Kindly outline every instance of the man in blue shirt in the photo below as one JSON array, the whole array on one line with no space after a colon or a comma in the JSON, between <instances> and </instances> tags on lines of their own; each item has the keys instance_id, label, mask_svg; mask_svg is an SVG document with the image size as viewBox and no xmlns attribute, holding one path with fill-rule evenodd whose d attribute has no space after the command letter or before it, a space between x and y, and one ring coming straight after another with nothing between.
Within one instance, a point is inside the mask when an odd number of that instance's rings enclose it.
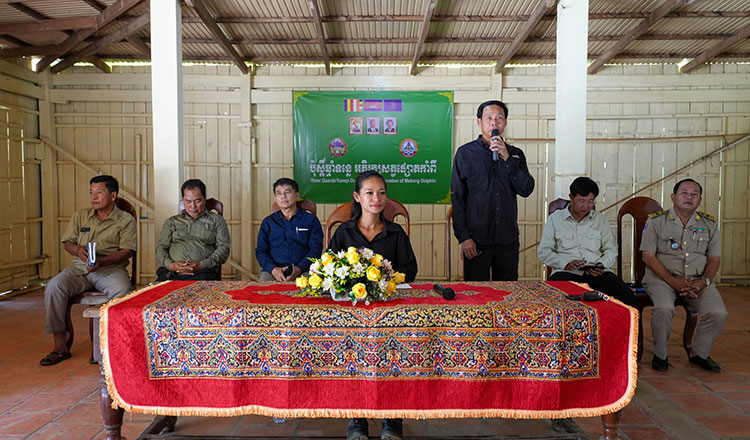
<instances>
[{"instance_id":1,"label":"man in blue shirt","mask_svg":"<svg viewBox=\"0 0 750 440\"><path fill-rule=\"evenodd\" d=\"M311 263L310 258L319 258L322 252L323 234L321 224L316 216L306 211L298 210L296 203L299 198L299 186L295 180L287 178L281 178L273 184L274 200L280 209L265 218L262 223L259 231L255 253L261 269L259 281L291 281L308 270Z\"/></svg>"}]
</instances>

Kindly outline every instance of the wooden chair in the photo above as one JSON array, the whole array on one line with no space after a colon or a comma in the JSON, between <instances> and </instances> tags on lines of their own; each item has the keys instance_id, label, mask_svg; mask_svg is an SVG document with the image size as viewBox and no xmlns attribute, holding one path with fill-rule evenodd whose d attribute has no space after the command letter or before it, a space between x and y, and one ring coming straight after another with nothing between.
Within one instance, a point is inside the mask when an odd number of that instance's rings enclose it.
<instances>
[{"instance_id":1,"label":"wooden chair","mask_svg":"<svg viewBox=\"0 0 750 440\"><path fill-rule=\"evenodd\" d=\"M72 346L74 338L74 330L71 318L71 309L74 304L80 304L92 306L98 306L108 301L105 293L97 291L85 291L69 299L66 314L66 330L70 335L66 345L69 351ZM123 211L133 216L137 220L137 215L133 205L124 199L118 197L115 201L115 205ZM134 251L131 261L131 288L135 288L137 271L137 255ZM94 330L95 319L89 319L89 334L92 345L95 339L94 336ZM92 364L94 359L93 355L93 344L92 346ZM98 326L96 331L98 334Z\"/></svg>"},{"instance_id":2,"label":"wooden chair","mask_svg":"<svg viewBox=\"0 0 750 440\"><path fill-rule=\"evenodd\" d=\"M317 205L313 202L307 199L301 199L296 202L297 209L309 212L314 215L317 215ZM272 213L280 210L280 207L274 202L272 206Z\"/></svg>"},{"instance_id":3,"label":"wooden chair","mask_svg":"<svg viewBox=\"0 0 750 440\"><path fill-rule=\"evenodd\" d=\"M216 211L219 215L223 217L223 203L215 198L207 198L206 201L206 210L212 210ZM181 199L178 203L178 213L181 213L184 209L184 204Z\"/></svg>"},{"instance_id":4,"label":"wooden chair","mask_svg":"<svg viewBox=\"0 0 750 440\"><path fill-rule=\"evenodd\" d=\"M648 197L636 197L625 202L618 212L617 219L617 234L618 246L617 267L618 275L622 278L623 274L622 263L622 248L623 243L622 220L625 215L631 215L634 220L634 239L632 249L632 262L634 270L634 278L631 286L636 296L635 306L639 312L638 347L637 358L639 362L643 352L643 327L642 322L643 310L654 305L650 297L642 286L642 282L646 267L639 249L645 225L649 214L663 210L659 203ZM683 346L689 357L692 347L692 340L698 320L698 311L689 305L683 298L678 296L674 304L683 307L686 313L686 319L683 334Z\"/></svg>"},{"instance_id":5,"label":"wooden chair","mask_svg":"<svg viewBox=\"0 0 750 440\"><path fill-rule=\"evenodd\" d=\"M325 235L325 245L324 249L328 249L333 227L350 219L351 217L351 202L338 206L329 216L326 222ZM402 203L392 199L387 199L385 208L383 212L384 217L390 221L394 221L395 217L400 215L405 218L406 226L405 230L408 236L410 235L410 219L408 211Z\"/></svg>"},{"instance_id":6,"label":"wooden chair","mask_svg":"<svg viewBox=\"0 0 750 440\"><path fill-rule=\"evenodd\" d=\"M549 203L548 208L548 216L557 211L566 208L570 202L569 200L561 198L557 198ZM548 280L550 277L552 272L552 268L546 266L546 279Z\"/></svg>"}]
</instances>

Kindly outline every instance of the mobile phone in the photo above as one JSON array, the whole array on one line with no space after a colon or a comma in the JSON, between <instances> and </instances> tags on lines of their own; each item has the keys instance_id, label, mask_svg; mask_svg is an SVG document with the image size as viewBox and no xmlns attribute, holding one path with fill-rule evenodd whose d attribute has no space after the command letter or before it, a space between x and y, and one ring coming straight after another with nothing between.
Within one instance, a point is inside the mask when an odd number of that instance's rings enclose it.
<instances>
[{"instance_id":1,"label":"mobile phone","mask_svg":"<svg viewBox=\"0 0 750 440\"><path fill-rule=\"evenodd\" d=\"M588 264L579 268L579 270L586 271L594 269L605 269L603 265L594 265Z\"/></svg>"},{"instance_id":2,"label":"mobile phone","mask_svg":"<svg viewBox=\"0 0 750 440\"><path fill-rule=\"evenodd\" d=\"M284 269L283 272L284 277L288 277L292 275L294 271L294 266L295 265L291 264Z\"/></svg>"}]
</instances>

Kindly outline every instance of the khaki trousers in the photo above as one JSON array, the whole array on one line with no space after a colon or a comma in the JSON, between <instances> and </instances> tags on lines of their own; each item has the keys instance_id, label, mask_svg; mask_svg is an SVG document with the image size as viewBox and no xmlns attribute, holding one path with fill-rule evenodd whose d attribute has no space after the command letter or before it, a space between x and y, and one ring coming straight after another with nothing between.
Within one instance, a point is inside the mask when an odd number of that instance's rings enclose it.
<instances>
[{"instance_id":1,"label":"khaki trousers","mask_svg":"<svg viewBox=\"0 0 750 440\"><path fill-rule=\"evenodd\" d=\"M52 333L63 332L66 328L66 315L69 298L88 290L97 290L106 294L108 299L119 297L130 291L131 285L127 270L121 267L109 267L101 268L95 272L77 276L71 268L67 268L51 279L45 289L45 304L46 312L45 333Z\"/></svg>"},{"instance_id":2,"label":"khaki trousers","mask_svg":"<svg viewBox=\"0 0 750 440\"><path fill-rule=\"evenodd\" d=\"M727 311L720 295L714 284L704 288L698 298L692 299L687 299L687 302L698 310L700 317L693 342L693 354L704 358L708 357L713 344L723 328L726 321ZM651 314L651 323L655 355L662 359L667 358L667 342L671 332L675 312L674 303L677 297L676 293L664 280L658 279L643 284L654 304Z\"/></svg>"}]
</instances>

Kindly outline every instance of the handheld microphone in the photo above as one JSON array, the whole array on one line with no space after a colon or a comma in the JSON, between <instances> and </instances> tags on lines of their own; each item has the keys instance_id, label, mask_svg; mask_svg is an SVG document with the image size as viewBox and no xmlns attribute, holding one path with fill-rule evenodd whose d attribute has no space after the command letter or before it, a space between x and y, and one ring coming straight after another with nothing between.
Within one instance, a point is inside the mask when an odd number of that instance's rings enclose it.
<instances>
[{"instance_id":1,"label":"handheld microphone","mask_svg":"<svg viewBox=\"0 0 750 440\"><path fill-rule=\"evenodd\" d=\"M453 300L455 297L455 292L452 288L441 286L443 285L438 284L434 284L433 289L436 293L438 293L442 295L444 299L449 300Z\"/></svg>"},{"instance_id":2,"label":"handheld microphone","mask_svg":"<svg viewBox=\"0 0 750 440\"><path fill-rule=\"evenodd\" d=\"M499 159L499 152L493 150L492 153L493 161L497 162ZM498 134L500 134L498 129L493 129L491 133L491 138L493 138L500 135Z\"/></svg>"}]
</instances>

